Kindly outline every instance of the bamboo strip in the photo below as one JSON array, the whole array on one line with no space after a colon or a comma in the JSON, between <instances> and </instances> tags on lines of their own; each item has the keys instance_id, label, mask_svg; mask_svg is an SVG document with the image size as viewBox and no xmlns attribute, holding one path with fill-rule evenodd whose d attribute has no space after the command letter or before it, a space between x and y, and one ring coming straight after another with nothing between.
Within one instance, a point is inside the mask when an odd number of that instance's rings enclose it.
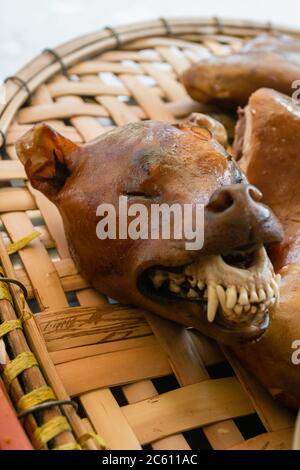
<instances>
[{"instance_id":1,"label":"bamboo strip","mask_svg":"<svg viewBox=\"0 0 300 470\"><path fill-rule=\"evenodd\" d=\"M26 175L22 164L18 161L4 160L0 160L0 181L6 181L12 179L16 179L14 180L21 179L26 179Z\"/></svg>"},{"instance_id":2,"label":"bamboo strip","mask_svg":"<svg viewBox=\"0 0 300 470\"><path fill-rule=\"evenodd\" d=\"M283 407L271 397L271 396L241 365L235 357L227 348L223 348L224 353L234 370L236 374L251 400L254 407L265 427L270 432L288 428L294 425L295 419L291 411Z\"/></svg>"},{"instance_id":3,"label":"bamboo strip","mask_svg":"<svg viewBox=\"0 0 300 470\"><path fill-rule=\"evenodd\" d=\"M89 393L83 394L80 398L87 414L90 418L97 432L101 435L108 444L111 450L137 450L141 449L139 442L124 416L112 394L107 388ZM97 408L97 413L93 412ZM114 426L110 425L114 422Z\"/></svg>"},{"instance_id":4,"label":"bamboo strip","mask_svg":"<svg viewBox=\"0 0 300 470\"><path fill-rule=\"evenodd\" d=\"M140 105L144 110L146 114L149 119L155 119L172 122L174 118L172 114L168 111L164 104L157 95L151 88L147 87L140 81L136 78L132 76L128 75L121 75L122 80L131 92L134 98L138 101Z\"/></svg>"},{"instance_id":5,"label":"bamboo strip","mask_svg":"<svg viewBox=\"0 0 300 470\"><path fill-rule=\"evenodd\" d=\"M31 282L34 287L37 300L41 309L58 308L67 307L68 305L65 295L60 283L58 275L51 261L45 248L40 240L36 239L30 243L30 245L18 252L29 277ZM7 231L11 237L12 241L16 241L33 232L34 228L28 217L25 213L17 212L19 213L8 213L2 215L2 220Z\"/></svg>"},{"instance_id":6,"label":"bamboo strip","mask_svg":"<svg viewBox=\"0 0 300 470\"><path fill-rule=\"evenodd\" d=\"M166 351L169 356L170 363L180 385L185 386L205 381L210 377L204 365L201 355L203 349L201 346L201 334L192 333L179 325L167 321L147 313L146 316L155 334ZM242 441L243 437L234 422L228 421L218 423L203 427L203 431L214 449L226 449Z\"/></svg>"},{"instance_id":7,"label":"bamboo strip","mask_svg":"<svg viewBox=\"0 0 300 470\"><path fill-rule=\"evenodd\" d=\"M57 249L59 255L62 259L71 257L69 250L68 245L65 234L62 220L61 216L58 210L55 205L51 202L39 191L37 191L29 185L29 191L33 196L35 200L36 204L39 209L49 231L52 239L55 240L55 246Z\"/></svg>"},{"instance_id":8,"label":"bamboo strip","mask_svg":"<svg viewBox=\"0 0 300 470\"><path fill-rule=\"evenodd\" d=\"M119 95L128 96L129 94L125 87L108 86L100 83L96 83L72 82L68 82L64 83L54 83L47 86L52 97L53 98L69 95L90 96L100 95L103 94L121 96Z\"/></svg>"},{"instance_id":9,"label":"bamboo strip","mask_svg":"<svg viewBox=\"0 0 300 470\"><path fill-rule=\"evenodd\" d=\"M124 351L116 351L108 354L104 354L93 356L93 368L90 367L90 358L84 358L57 365L57 369L58 373L61 378L68 393L72 396L76 395L99 388L115 386L147 378L158 377L170 374L171 370L166 355L158 345L154 344L139 348L134 348Z\"/></svg>"},{"instance_id":10,"label":"bamboo strip","mask_svg":"<svg viewBox=\"0 0 300 470\"><path fill-rule=\"evenodd\" d=\"M47 345L49 351L54 351L92 344L100 342L117 341L130 338L143 336L151 334L151 330L144 318L142 311L132 308L116 306L107 304L97 307L70 307L62 310L56 309L46 312L40 313L35 316Z\"/></svg>"},{"instance_id":11,"label":"bamboo strip","mask_svg":"<svg viewBox=\"0 0 300 470\"><path fill-rule=\"evenodd\" d=\"M253 408L247 396L236 378L223 378L225 379L209 380L188 386L163 394L158 397L133 404L124 406L122 409L125 416L141 443L145 444L167 436L173 433L179 432L239 416L244 416L253 413Z\"/></svg>"},{"instance_id":12,"label":"bamboo strip","mask_svg":"<svg viewBox=\"0 0 300 470\"><path fill-rule=\"evenodd\" d=\"M22 108L19 112L18 117L19 124L36 123L44 120L55 119L64 119L73 117L77 115L78 116L92 116L99 117L108 116L107 111L102 107L96 104L83 103L75 107L70 105L67 103L56 103L54 104L38 105L26 108Z\"/></svg>"},{"instance_id":13,"label":"bamboo strip","mask_svg":"<svg viewBox=\"0 0 300 470\"><path fill-rule=\"evenodd\" d=\"M292 445L293 432L293 428L277 431L261 434L250 439L238 445L232 447L230 450L290 450Z\"/></svg>"},{"instance_id":14,"label":"bamboo strip","mask_svg":"<svg viewBox=\"0 0 300 470\"><path fill-rule=\"evenodd\" d=\"M0 212L24 211L36 209L36 205L34 200L26 188L2 187L4 188L0 188Z\"/></svg>"}]
</instances>

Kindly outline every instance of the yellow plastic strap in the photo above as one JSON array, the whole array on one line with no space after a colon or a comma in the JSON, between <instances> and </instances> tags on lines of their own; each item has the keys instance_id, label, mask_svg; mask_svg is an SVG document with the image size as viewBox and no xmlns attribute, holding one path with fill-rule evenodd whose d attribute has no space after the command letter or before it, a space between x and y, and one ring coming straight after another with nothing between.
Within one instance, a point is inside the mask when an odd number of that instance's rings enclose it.
<instances>
[{"instance_id":1,"label":"yellow plastic strap","mask_svg":"<svg viewBox=\"0 0 300 470\"><path fill-rule=\"evenodd\" d=\"M22 329L22 324L20 320L6 320L8 321L4 321L0 326L0 338L1 338L8 333L16 329Z\"/></svg>"},{"instance_id":2,"label":"yellow plastic strap","mask_svg":"<svg viewBox=\"0 0 300 470\"><path fill-rule=\"evenodd\" d=\"M8 300L12 305L13 303L13 301L8 287L7 283L1 281L1 276L0 278L0 300ZM3 277L5 275L3 270L0 266L0 273Z\"/></svg>"},{"instance_id":3,"label":"yellow plastic strap","mask_svg":"<svg viewBox=\"0 0 300 470\"><path fill-rule=\"evenodd\" d=\"M81 446L75 442L70 443L59 446L55 447L51 450L82 450Z\"/></svg>"},{"instance_id":4,"label":"yellow plastic strap","mask_svg":"<svg viewBox=\"0 0 300 470\"><path fill-rule=\"evenodd\" d=\"M21 397L18 403L18 409L21 411L31 408L41 403L45 402L49 400L56 400L56 397L54 393L51 388L47 386L43 386L32 391Z\"/></svg>"},{"instance_id":5,"label":"yellow plastic strap","mask_svg":"<svg viewBox=\"0 0 300 470\"><path fill-rule=\"evenodd\" d=\"M36 231L35 231L21 239L16 242L10 244L7 248L7 253L10 255L15 253L27 246L29 243L40 236L40 233Z\"/></svg>"},{"instance_id":6,"label":"yellow plastic strap","mask_svg":"<svg viewBox=\"0 0 300 470\"><path fill-rule=\"evenodd\" d=\"M21 373L26 370L34 366L38 366L38 363L34 355L30 351L21 353L14 359L6 365L4 369L3 377L8 387L14 379Z\"/></svg>"},{"instance_id":7,"label":"yellow plastic strap","mask_svg":"<svg viewBox=\"0 0 300 470\"><path fill-rule=\"evenodd\" d=\"M49 441L63 432L67 431L71 431L70 426L66 418L62 416L59 416L52 419L40 427L39 427L34 431L33 440L34 447L38 450L44 448L48 441Z\"/></svg>"},{"instance_id":8,"label":"yellow plastic strap","mask_svg":"<svg viewBox=\"0 0 300 470\"><path fill-rule=\"evenodd\" d=\"M80 445L83 447L87 440L91 439L90 438L94 439L99 446L101 450L106 450L108 449L102 437L97 434L88 432L88 433L83 434L78 440Z\"/></svg>"}]
</instances>

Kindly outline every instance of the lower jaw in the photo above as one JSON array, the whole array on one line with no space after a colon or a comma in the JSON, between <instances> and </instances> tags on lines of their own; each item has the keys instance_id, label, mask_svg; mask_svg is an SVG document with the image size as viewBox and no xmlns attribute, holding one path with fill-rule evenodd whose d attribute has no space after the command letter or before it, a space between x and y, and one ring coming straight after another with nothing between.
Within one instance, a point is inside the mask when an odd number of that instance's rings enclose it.
<instances>
[{"instance_id":1,"label":"lower jaw","mask_svg":"<svg viewBox=\"0 0 300 470\"><path fill-rule=\"evenodd\" d=\"M158 315L181 324L187 327L191 327L209 337L225 345L231 346L254 343L260 340L266 331L269 325L269 312L267 311L258 313L250 322L230 322L223 316L221 310L217 313L215 321L211 323L206 320L206 316L205 307L201 306L195 301L189 301L188 303L183 300L178 301L174 298L170 299L164 299L164 303L154 295L145 296L145 292L140 292L145 300L142 306Z\"/></svg>"},{"instance_id":2,"label":"lower jaw","mask_svg":"<svg viewBox=\"0 0 300 470\"><path fill-rule=\"evenodd\" d=\"M240 344L247 344L254 343L260 340L268 328L269 324L269 313L268 311L260 313L249 322L242 322L238 323L234 322L230 322L219 313L213 323L206 322L202 311L196 315L194 310L193 315L189 317L191 321L190 326L215 340L216 340L226 345L233 346Z\"/></svg>"}]
</instances>

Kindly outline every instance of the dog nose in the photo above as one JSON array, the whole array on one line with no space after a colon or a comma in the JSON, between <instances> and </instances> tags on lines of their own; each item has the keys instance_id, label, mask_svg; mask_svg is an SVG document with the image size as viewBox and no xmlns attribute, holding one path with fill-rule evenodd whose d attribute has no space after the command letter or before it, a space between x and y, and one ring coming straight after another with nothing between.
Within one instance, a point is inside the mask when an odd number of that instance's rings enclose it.
<instances>
[{"instance_id":1,"label":"dog nose","mask_svg":"<svg viewBox=\"0 0 300 470\"><path fill-rule=\"evenodd\" d=\"M263 196L261 192L254 186L249 184L242 183L222 187L213 193L205 209L205 232L204 237L207 241L206 247L214 251L216 249L223 253L227 251L233 250L240 246L267 244L281 241L282 237L282 230L280 225L276 218L270 209L260 202Z\"/></svg>"},{"instance_id":2,"label":"dog nose","mask_svg":"<svg viewBox=\"0 0 300 470\"><path fill-rule=\"evenodd\" d=\"M233 211L236 207L243 208L248 207L257 203L261 200L263 196L261 192L255 186L247 184L238 184L230 186L225 186L214 192L210 199L209 203L207 207L210 211L219 214L226 211L231 208ZM265 217L269 216L270 212L268 208L260 205L260 210L263 210Z\"/></svg>"}]
</instances>

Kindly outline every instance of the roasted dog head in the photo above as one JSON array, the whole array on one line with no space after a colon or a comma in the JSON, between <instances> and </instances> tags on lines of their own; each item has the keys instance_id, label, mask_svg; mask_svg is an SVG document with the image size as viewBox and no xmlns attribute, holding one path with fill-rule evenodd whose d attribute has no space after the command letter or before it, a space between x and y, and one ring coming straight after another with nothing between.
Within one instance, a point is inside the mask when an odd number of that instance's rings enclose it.
<instances>
[{"instance_id":1,"label":"roasted dog head","mask_svg":"<svg viewBox=\"0 0 300 470\"><path fill-rule=\"evenodd\" d=\"M266 335L256 344L249 346L245 345L235 348L235 352L252 373L277 397L289 405L299 406L300 392L300 383L299 364L292 359L294 345L299 343L300 335L300 183L300 108L290 98L270 89L260 89L252 95L246 108L240 114L234 147L237 155L243 155L239 161L251 183L257 185L263 193L263 201L271 207L284 227L284 240L269 251L275 269L282 277L280 292L280 304L275 313Z\"/></svg>"},{"instance_id":2,"label":"roasted dog head","mask_svg":"<svg viewBox=\"0 0 300 470\"><path fill-rule=\"evenodd\" d=\"M256 339L263 333L268 324L268 311L276 302L278 290L274 271L263 246L281 240L281 228L269 209L260 203L261 193L249 184L234 161L217 139L225 143L224 130L217 124L202 116L195 116L189 121L175 125L154 121L135 123L110 131L89 144L77 146L43 124L36 126L17 143L17 151L33 186L41 191L55 203L61 213L71 251L83 274L100 291L122 302L135 304L165 317L196 328L215 338L228 343ZM205 240L202 250L185 250L185 240L145 239L112 239L100 240L95 233L99 219L96 214L99 203L108 203L117 208L120 194L128 197L128 206L139 202L150 208L151 204L203 204L205 208Z\"/></svg>"},{"instance_id":3,"label":"roasted dog head","mask_svg":"<svg viewBox=\"0 0 300 470\"><path fill-rule=\"evenodd\" d=\"M300 52L300 41L291 37L279 34L274 35L263 34L247 42L240 52L226 56L213 56L202 60L187 70L183 75L183 82L189 94L196 100L204 102L213 102L231 107L246 104L249 97L253 92L262 87L269 87L290 95L294 93L291 84L299 78Z\"/></svg>"}]
</instances>

